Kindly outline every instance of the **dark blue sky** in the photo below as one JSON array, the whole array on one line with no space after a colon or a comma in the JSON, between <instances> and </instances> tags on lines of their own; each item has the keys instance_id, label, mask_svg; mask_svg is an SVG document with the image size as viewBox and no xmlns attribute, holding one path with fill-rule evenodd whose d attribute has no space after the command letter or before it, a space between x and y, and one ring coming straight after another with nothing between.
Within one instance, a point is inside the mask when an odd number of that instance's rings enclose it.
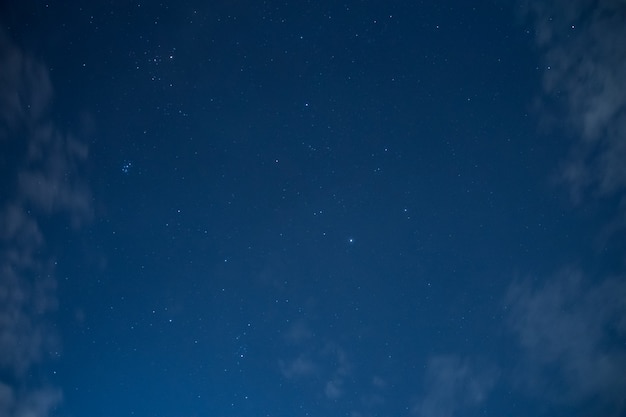
<instances>
[{"instance_id":1,"label":"dark blue sky","mask_svg":"<svg viewBox=\"0 0 626 417\"><path fill-rule=\"evenodd\" d=\"M626 416L626 76L626 4L623 0L518 2L308 1L286 2L236 1L96 4L24 2L0 5L0 417L222 417L273 416L281 417Z\"/></svg>"}]
</instances>

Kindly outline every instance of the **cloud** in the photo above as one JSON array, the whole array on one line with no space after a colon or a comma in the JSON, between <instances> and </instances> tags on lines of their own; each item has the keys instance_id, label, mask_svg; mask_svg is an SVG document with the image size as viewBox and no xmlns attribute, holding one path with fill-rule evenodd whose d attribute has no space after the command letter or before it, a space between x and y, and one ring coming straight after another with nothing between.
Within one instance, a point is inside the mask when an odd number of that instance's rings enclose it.
<instances>
[{"instance_id":1,"label":"cloud","mask_svg":"<svg viewBox=\"0 0 626 417\"><path fill-rule=\"evenodd\" d=\"M607 228L600 234L608 248L611 243L609 236L623 230L626 223L626 87L626 49L623 45L626 34L626 3L622 0L552 0L546 1L528 0L526 13L536 29L536 40L543 59L543 111L559 116L561 126L574 139L569 154L558 170L558 180L568 187L574 200L582 204L609 198L617 200L617 205L605 205L605 209L617 211L611 215L603 214ZM548 403L575 407L591 415L617 416L626 413L626 378L623 371L626 367L626 283L624 276L607 277L603 276L588 277L577 269L567 268L539 284L537 280L512 283L506 298L509 310L509 323L524 357L518 370L518 382ZM557 111L550 107L547 103L557 104ZM617 253L624 254L622 247L617 247Z\"/></svg>"},{"instance_id":2,"label":"cloud","mask_svg":"<svg viewBox=\"0 0 626 417\"><path fill-rule=\"evenodd\" d=\"M286 333L285 340L289 346L297 348L298 353L289 359L279 359L278 364L281 374L289 380L304 380L311 379L329 400L336 400L344 396L346 379L351 375L352 367L345 350L332 341L316 343L315 332L311 330L307 323L300 321L292 325Z\"/></svg>"},{"instance_id":3,"label":"cloud","mask_svg":"<svg viewBox=\"0 0 626 417\"><path fill-rule=\"evenodd\" d=\"M373 376L371 382L373 386L379 389L383 389L387 388L388 384L388 383L386 380L379 376Z\"/></svg>"},{"instance_id":4,"label":"cloud","mask_svg":"<svg viewBox=\"0 0 626 417\"><path fill-rule=\"evenodd\" d=\"M623 190L626 186L626 128L626 51L623 44L626 34L626 3L622 0L558 0L542 1L530 0L527 9L536 29L536 41L543 53L544 63L543 93L548 101L563 101L567 124L577 139L569 158L563 165L559 173L560 179L567 183L576 199L584 198L587 193L601 195Z\"/></svg>"},{"instance_id":5,"label":"cloud","mask_svg":"<svg viewBox=\"0 0 626 417\"><path fill-rule=\"evenodd\" d=\"M589 406L588 402L593 403L595 415L618 416L626 412L626 400L624 396L626 389L626 351L624 345L626 337L626 280L622 277L607 279L599 283L591 283L578 271L570 269L562 272L536 288L526 281L512 285L507 298L510 315L509 323L525 355L520 374L523 383L533 390L546 401L579 407Z\"/></svg>"},{"instance_id":6,"label":"cloud","mask_svg":"<svg viewBox=\"0 0 626 417\"><path fill-rule=\"evenodd\" d=\"M290 344L299 345L309 342L315 335L304 321L296 321L290 328L286 333L285 338Z\"/></svg>"},{"instance_id":7,"label":"cloud","mask_svg":"<svg viewBox=\"0 0 626 417\"><path fill-rule=\"evenodd\" d=\"M0 144L7 169L3 176L3 195L0 201L0 415L10 417L46 417L62 398L60 389L33 380L34 369L58 350L58 338L49 322L58 304L53 257L47 253L47 237L41 226L43 220L60 214L68 218L73 225L78 226L91 218L91 196L86 183L79 173L87 157L87 148L77 140L61 132L54 124L47 113L52 97L52 86L45 67L11 43L4 34L0 33Z\"/></svg>"},{"instance_id":8,"label":"cloud","mask_svg":"<svg viewBox=\"0 0 626 417\"><path fill-rule=\"evenodd\" d=\"M428 361L424 381L425 393L412 409L413 414L422 417L451 417L455 415L463 415L462 411L469 407L474 407L484 402L498 379L498 374L492 367L475 365L469 360L456 355L441 355L431 357Z\"/></svg>"},{"instance_id":9,"label":"cloud","mask_svg":"<svg viewBox=\"0 0 626 417\"><path fill-rule=\"evenodd\" d=\"M22 259L16 261L11 252L6 251L1 261L0 296L0 368L20 378L26 375L32 364L41 360L43 352L54 346L54 338L45 329L45 316L56 307L55 289L56 283L48 274L47 269L44 265L34 265L32 259L27 259L30 266L39 269L44 273L43 277L34 278L27 268L18 266L19 263L24 263ZM17 256L24 258L18 251Z\"/></svg>"},{"instance_id":10,"label":"cloud","mask_svg":"<svg viewBox=\"0 0 626 417\"><path fill-rule=\"evenodd\" d=\"M345 351L334 343L330 342L323 346L309 346L305 348L305 352L300 353L297 357L287 360L280 359L278 362L281 374L288 379L304 379L314 377L321 378L325 381L323 391L328 399L337 399L343 396L345 378L350 375L351 366L347 358Z\"/></svg>"},{"instance_id":11,"label":"cloud","mask_svg":"<svg viewBox=\"0 0 626 417\"><path fill-rule=\"evenodd\" d=\"M322 352L325 357L329 358L334 365L330 373L330 376L326 383L324 392L328 398L333 400L342 397L344 394L344 387L346 378L351 375L352 366L345 351L334 343L329 343L323 350Z\"/></svg>"},{"instance_id":12,"label":"cloud","mask_svg":"<svg viewBox=\"0 0 626 417\"><path fill-rule=\"evenodd\" d=\"M50 410L56 406L61 400L62 395L59 389L49 387L32 390L32 389L25 392L19 392L10 386L0 382L0 415L4 416L23 417L38 417L48 415Z\"/></svg>"},{"instance_id":13,"label":"cloud","mask_svg":"<svg viewBox=\"0 0 626 417\"><path fill-rule=\"evenodd\" d=\"M319 366L305 354L288 361L283 360L279 360L280 371L285 378L290 379L312 376L316 374L319 370Z\"/></svg>"},{"instance_id":14,"label":"cloud","mask_svg":"<svg viewBox=\"0 0 626 417\"><path fill-rule=\"evenodd\" d=\"M70 215L73 224L78 225L91 218L91 195L84 179L76 175L88 157L87 146L78 141L69 135L63 135L51 125L37 126L32 133L28 151L28 166L18 174L18 187L24 198L47 213L65 213Z\"/></svg>"},{"instance_id":15,"label":"cloud","mask_svg":"<svg viewBox=\"0 0 626 417\"><path fill-rule=\"evenodd\" d=\"M324 392L327 398L333 400L331 399L336 399L340 398L343 394L343 380L339 378L335 378L330 380L326 383Z\"/></svg>"},{"instance_id":16,"label":"cloud","mask_svg":"<svg viewBox=\"0 0 626 417\"><path fill-rule=\"evenodd\" d=\"M52 85L45 67L37 61L26 55L19 49L13 45L4 34L0 32L0 61L2 65L0 72L0 120L2 128L0 139L4 139L13 132L40 122L45 115L50 104L53 92Z\"/></svg>"}]
</instances>

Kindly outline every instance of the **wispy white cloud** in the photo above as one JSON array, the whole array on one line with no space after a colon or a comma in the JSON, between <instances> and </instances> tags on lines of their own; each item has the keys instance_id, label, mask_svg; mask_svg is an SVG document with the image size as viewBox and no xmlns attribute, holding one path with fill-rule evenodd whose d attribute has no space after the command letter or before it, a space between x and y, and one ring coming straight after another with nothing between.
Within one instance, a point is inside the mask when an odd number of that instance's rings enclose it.
<instances>
[{"instance_id":1,"label":"wispy white cloud","mask_svg":"<svg viewBox=\"0 0 626 417\"><path fill-rule=\"evenodd\" d=\"M626 412L626 372L626 351L623 344L626 339L626 281L622 276L592 283L579 271L568 269L539 286L532 286L529 281L515 283L511 288L507 298L510 311L510 324L525 354L519 374L522 383L545 400L562 404L580 406L593 399L595 415L616 416Z\"/></svg>"},{"instance_id":2,"label":"wispy white cloud","mask_svg":"<svg viewBox=\"0 0 626 417\"><path fill-rule=\"evenodd\" d=\"M327 381L325 387L324 391L327 398L332 400L340 398L343 394L343 379L336 377Z\"/></svg>"},{"instance_id":3,"label":"wispy white cloud","mask_svg":"<svg viewBox=\"0 0 626 417\"><path fill-rule=\"evenodd\" d=\"M61 400L61 389L32 381L33 369L58 350L57 336L49 324L50 315L57 307L56 283L53 257L47 253L46 237L40 226L42 217L59 214L67 216L73 225L79 225L91 217L91 196L84 179L76 174L87 156L87 148L78 141L60 132L49 117L47 111L52 95L52 86L45 67L11 43L4 34L0 33L0 146L10 166L3 179L4 198L0 201L0 415L10 417L46 417Z\"/></svg>"},{"instance_id":4,"label":"wispy white cloud","mask_svg":"<svg viewBox=\"0 0 626 417\"><path fill-rule=\"evenodd\" d=\"M479 366L468 359L455 355L441 355L432 357L428 360L423 385L426 389L423 394L414 405L412 409L413 414L420 417L450 417L463 414L465 409L477 406L484 402L493 388L499 376L498 372L493 367L483 364Z\"/></svg>"},{"instance_id":5,"label":"wispy white cloud","mask_svg":"<svg viewBox=\"0 0 626 417\"><path fill-rule=\"evenodd\" d=\"M304 321L296 321L290 328L287 332L285 336L286 341L294 345L298 345L309 342L314 336L314 333Z\"/></svg>"},{"instance_id":6,"label":"wispy white cloud","mask_svg":"<svg viewBox=\"0 0 626 417\"><path fill-rule=\"evenodd\" d=\"M391 393L388 392L389 384L387 380L377 375L370 378L369 384L364 384L359 393L359 402L355 404L355 409L350 412L352 417L360 417L381 416L385 415L385 407L387 404L387 396Z\"/></svg>"},{"instance_id":7,"label":"wispy white cloud","mask_svg":"<svg viewBox=\"0 0 626 417\"><path fill-rule=\"evenodd\" d=\"M319 365L314 362L308 355L304 354L290 360L279 360L280 371L285 378L290 379L313 376L319 372Z\"/></svg>"},{"instance_id":8,"label":"wispy white cloud","mask_svg":"<svg viewBox=\"0 0 626 417\"><path fill-rule=\"evenodd\" d=\"M298 353L290 358L278 360L278 366L283 377L293 380L309 380L320 385L319 389L329 400L336 400L344 396L345 392L346 379L351 375L352 366L344 349L331 341L323 341L317 340L313 337L314 333L306 322L296 322L286 333L285 339L288 344L297 349Z\"/></svg>"},{"instance_id":9,"label":"wispy white cloud","mask_svg":"<svg viewBox=\"0 0 626 417\"><path fill-rule=\"evenodd\" d=\"M331 366L328 379L327 379L324 391L328 399L338 399L344 395L346 378L351 375L352 365L348 358L348 356L344 349L334 343L328 343L322 351L323 356L329 360L333 366Z\"/></svg>"},{"instance_id":10,"label":"wispy white cloud","mask_svg":"<svg viewBox=\"0 0 626 417\"><path fill-rule=\"evenodd\" d=\"M34 417L47 416L50 412L62 399L62 394L60 389L51 387L47 387L35 389L29 389L24 391L16 390L15 388L0 382L0 415L12 417Z\"/></svg>"},{"instance_id":11,"label":"wispy white cloud","mask_svg":"<svg viewBox=\"0 0 626 417\"><path fill-rule=\"evenodd\" d=\"M53 91L51 82L45 67L36 60L23 53L19 48L15 47L5 35L0 32L0 61L2 65L0 72L0 118L2 129L0 138L5 139L21 128L27 128L40 122L45 116L51 101Z\"/></svg>"},{"instance_id":12,"label":"wispy white cloud","mask_svg":"<svg viewBox=\"0 0 626 417\"><path fill-rule=\"evenodd\" d=\"M79 225L90 219L92 207L90 191L83 178L77 176L88 155L87 146L69 135L61 134L51 123L37 127L31 134L27 158L27 165L18 173L18 187L23 198L47 213L67 213L73 225Z\"/></svg>"},{"instance_id":13,"label":"wispy white cloud","mask_svg":"<svg viewBox=\"0 0 626 417\"><path fill-rule=\"evenodd\" d=\"M561 126L573 140L569 155L560 166L558 179L567 185L577 203L584 204L609 197L614 216L606 216L606 227L599 237L609 244L608 236L623 231L626 224L626 91L626 3L622 0L552 0L546 1L528 0L526 12L536 30L536 41L543 58L543 102L561 107L546 106L542 109L560 117ZM528 389L533 390L547 402L570 405L587 410L592 415L618 416L626 412L626 378L622 370L626 368L626 353L623 348L626 337L626 288L624 276L587 276L581 271L569 268L538 284L531 285L530 281L514 283L510 288L507 301L510 312L510 324L526 357L518 376ZM616 252L624 254L624 248L618 247ZM614 207L615 199L621 202Z\"/></svg>"},{"instance_id":14,"label":"wispy white cloud","mask_svg":"<svg viewBox=\"0 0 626 417\"><path fill-rule=\"evenodd\" d=\"M564 162L558 177L569 185L574 197L579 200L589 194L600 195L624 190L626 183L626 126L626 51L623 44L626 37L626 3L622 0L560 0L540 1L532 0L527 3L527 11L536 30L536 40L543 54L544 64L543 92L546 100L564 104L565 120L576 140L568 160Z\"/></svg>"}]
</instances>

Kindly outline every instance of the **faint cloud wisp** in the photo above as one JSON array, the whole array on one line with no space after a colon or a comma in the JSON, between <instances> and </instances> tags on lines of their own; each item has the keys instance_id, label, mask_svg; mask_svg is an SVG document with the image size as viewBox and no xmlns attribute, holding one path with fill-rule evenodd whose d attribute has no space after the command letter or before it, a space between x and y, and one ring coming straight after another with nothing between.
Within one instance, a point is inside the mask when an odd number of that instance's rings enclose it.
<instances>
[{"instance_id":1,"label":"faint cloud wisp","mask_svg":"<svg viewBox=\"0 0 626 417\"><path fill-rule=\"evenodd\" d=\"M607 234L623 232L626 222L626 66L626 3L622 0L555 0L545 1L531 0L526 2L526 14L536 29L536 41L543 56L544 66L542 100L556 104L563 113L562 125L574 139L569 155L558 171L559 181L568 187L575 202L581 204L597 201L606 202L604 208L615 211L609 215L603 214ZM512 284L506 299L510 325L526 357L520 366L520 381L546 401L585 410L592 415L619 416L626 412L626 378L623 371L626 367L626 280L623 272L608 276L590 276L576 269L567 268L538 285L525 282ZM624 246L616 246L616 253L623 258ZM552 111L547 105L543 110Z\"/></svg>"},{"instance_id":2,"label":"faint cloud wisp","mask_svg":"<svg viewBox=\"0 0 626 417\"><path fill-rule=\"evenodd\" d=\"M429 358L426 369L424 384L427 388L421 398L412 408L412 414L421 417L450 417L461 414L468 408L477 406L484 402L493 388L498 378L498 372L488 366L477 366L469 361L456 355L440 355Z\"/></svg>"},{"instance_id":3,"label":"faint cloud wisp","mask_svg":"<svg viewBox=\"0 0 626 417\"><path fill-rule=\"evenodd\" d=\"M285 337L289 345L295 348L298 354L289 359L278 359L278 366L283 377L289 380L311 380L316 384L323 384L323 394L329 400L336 400L344 396L345 392L346 379L351 375L352 366L344 349L331 341L319 343L312 337L314 333L304 322L297 322L291 326Z\"/></svg>"},{"instance_id":4,"label":"faint cloud wisp","mask_svg":"<svg viewBox=\"0 0 626 417\"><path fill-rule=\"evenodd\" d=\"M527 13L536 28L536 40L543 53L544 63L543 91L546 99L564 104L565 121L577 140L568 159L561 168L559 176L570 188L575 199L579 200L589 193L599 195L625 190L626 184L626 121L626 49L623 44L626 37L626 3L622 0L595 1L591 0L564 0L528 1Z\"/></svg>"},{"instance_id":5,"label":"faint cloud wisp","mask_svg":"<svg viewBox=\"0 0 626 417\"><path fill-rule=\"evenodd\" d=\"M607 279L600 283L591 283L581 272L571 269L562 272L542 285L533 287L528 281L512 285L507 298L510 317L509 322L526 356L521 363L523 369L520 373L521 382L537 395L556 403L586 407L585 402L593 402L592 415L618 416L626 410L626 400L624 396L626 389L626 351L623 346L626 341L626 282L623 277Z\"/></svg>"},{"instance_id":6,"label":"faint cloud wisp","mask_svg":"<svg viewBox=\"0 0 626 417\"><path fill-rule=\"evenodd\" d=\"M87 148L78 141L60 132L46 114L52 95L52 86L45 67L11 43L4 34L0 33L0 141L3 157L2 197L0 201L0 415L8 417L46 417L60 403L62 396L60 389L34 377L36 366L58 353L59 341L49 321L58 304L56 292L57 282L54 276L55 259L47 252L46 237L41 225L41 220L61 213L76 227L91 218L91 196L85 181L76 174L87 157Z\"/></svg>"}]
</instances>

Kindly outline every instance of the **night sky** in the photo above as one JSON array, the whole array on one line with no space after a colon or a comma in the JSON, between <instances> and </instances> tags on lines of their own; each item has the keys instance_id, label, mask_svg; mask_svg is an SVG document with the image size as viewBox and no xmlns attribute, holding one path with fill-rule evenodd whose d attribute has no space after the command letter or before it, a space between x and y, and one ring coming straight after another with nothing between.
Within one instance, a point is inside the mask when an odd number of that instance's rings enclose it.
<instances>
[{"instance_id":1,"label":"night sky","mask_svg":"<svg viewBox=\"0 0 626 417\"><path fill-rule=\"evenodd\" d=\"M431 417L626 416L626 4L624 0L433 1L383 0L311 1L46 2L0 1L0 417Z\"/></svg>"}]
</instances>

